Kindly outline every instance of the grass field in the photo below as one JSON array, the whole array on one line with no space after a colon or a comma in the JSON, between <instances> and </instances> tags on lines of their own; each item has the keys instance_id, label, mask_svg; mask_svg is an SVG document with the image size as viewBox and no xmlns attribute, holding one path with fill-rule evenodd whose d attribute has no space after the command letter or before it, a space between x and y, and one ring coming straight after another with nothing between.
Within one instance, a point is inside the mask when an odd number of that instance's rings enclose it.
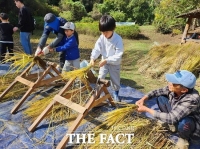
<instances>
[{"instance_id":1,"label":"grass field","mask_svg":"<svg viewBox=\"0 0 200 149\"><path fill-rule=\"evenodd\" d=\"M144 76L142 75L138 72L138 68L137 61L145 57L151 47L155 44L164 44L162 43L179 44L180 42L180 36L171 37L170 35L163 35L159 33L156 33L155 28L152 26L140 26L141 34L139 38L135 40L123 39L124 45L124 49L125 49L122 62L121 77L121 84L132 87L141 91L145 93L149 91L166 85L166 82L163 80L153 79L148 76ZM98 37L95 37L81 34L80 36L79 34L79 41L80 45L79 46L81 53L81 59L85 59L89 61L91 51ZM42 33L42 31L34 31L34 33L31 38L31 42L33 46L34 51L35 50L39 41L39 39ZM14 38L16 45L15 43L15 48L19 48L20 49L21 47L19 43L19 33L15 33ZM53 40L55 36L51 35L47 42L48 43ZM98 73L98 67L95 67L95 69Z\"/></svg>"}]
</instances>

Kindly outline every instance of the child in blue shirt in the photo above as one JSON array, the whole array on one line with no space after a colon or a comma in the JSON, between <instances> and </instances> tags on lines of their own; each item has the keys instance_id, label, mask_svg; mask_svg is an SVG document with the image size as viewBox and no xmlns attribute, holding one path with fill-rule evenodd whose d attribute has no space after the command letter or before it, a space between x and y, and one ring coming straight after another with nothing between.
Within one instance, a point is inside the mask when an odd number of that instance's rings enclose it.
<instances>
[{"instance_id":1,"label":"child in blue shirt","mask_svg":"<svg viewBox=\"0 0 200 149\"><path fill-rule=\"evenodd\" d=\"M65 26L60 26L60 28L63 28L65 32L66 38L63 38L61 46L60 46L56 48L55 49L56 52L65 52L65 61L64 65L62 69L62 71L69 71L71 70L80 68L80 54L77 41L75 36L74 35L75 26L74 23L70 22L68 22L63 25ZM43 52L44 55L50 52L54 51L53 48L44 48L42 52Z\"/></svg>"}]
</instances>

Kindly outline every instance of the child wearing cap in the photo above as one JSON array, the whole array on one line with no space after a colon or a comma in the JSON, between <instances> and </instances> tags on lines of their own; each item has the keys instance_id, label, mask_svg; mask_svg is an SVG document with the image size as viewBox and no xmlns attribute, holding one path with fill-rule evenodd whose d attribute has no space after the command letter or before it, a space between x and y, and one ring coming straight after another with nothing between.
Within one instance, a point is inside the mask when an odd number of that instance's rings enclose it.
<instances>
[{"instance_id":1,"label":"child wearing cap","mask_svg":"<svg viewBox=\"0 0 200 149\"><path fill-rule=\"evenodd\" d=\"M38 46L36 50L35 55L36 57L44 48L48 48L51 49L59 46L63 44L63 40L66 38L65 33L63 28L60 28L60 26L64 26L67 21L67 20L61 17L58 17L51 13L47 13L44 18L44 27L42 35L38 44ZM59 52L59 59L60 67L63 68L65 61L65 51L61 52ZM52 33L56 35L56 37L51 43L46 46L46 42L50 34L51 33ZM73 33L76 38L77 44L79 44L78 34L74 29L74 33Z\"/></svg>"},{"instance_id":2,"label":"child wearing cap","mask_svg":"<svg viewBox=\"0 0 200 149\"><path fill-rule=\"evenodd\" d=\"M63 43L62 46L60 46L56 48L55 49L56 52L64 52L65 54L65 61L64 65L62 69L62 71L69 71L71 70L80 68L80 54L77 41L75 36L74 35L75 26L74 23L70 22L66 22L64 26L60 26L60 28L63 28L66 36L62 42ZM54 51L53 48L44 48L42 52L43 52L44 55L50 52Z\"/></svg>"},{"instance_id":3,"label":"child wearing cap","mask_svg":"<svg viewBox=\"0 0 200 149\"><path fill-rule=\"evenodd\" d=\"M138 112L147 112L151 114L155 118L159 120L173 132L177 131L179 135L179 138L177 143L175 149L183 149L192 148L200 148L200 99L198 91L194 89L196 82L196 78L194 74L186 70L176 71L174 74L166 74L166 79L168 82L168 86L150 92L135 103L138 105ZM147 99L153 98L154 97L158 97L156 98L160 111L153 110L145 106L144 103Z\"/></svg>"},{"instance_id":4,"label":"child wearing cap","mask_svg":"<svg viewBox=\"0 0 200 149\"><path fill-rule=\"evenodd\" d=\"M5 13L0 13L0 21L1 19L0 28L0 60L3 64L4 62L5 56L7 52L7 50L9 51L9 55L12 56L13 56L13 36L12 36L14 32L14 27L13 25L9 23L9 18L7 14Z\"/></svg>"},{"instance_id":5,"label":"child wearing cap","mask_svg":"<svg viewBox=\"0 0 200 149\"><path fill-rule=\"evenodd\" d=\"M90 65L94 65L96 59L101 55L101 60L99 64L100 69L98 78L105 78L108 73L110 74L111 84L112 88L114 91L113 96L115 101L121 102L118 95L119 94L120 84L120 66L124 48L122 38L114 31L116 26L116 22L114 18L112 16L108 15L103 15L105 16L102 16L99 22L99 30L102 33L96 42L95 45L94 49L92 51L90 59Z\"/></svg>"}]
</instances>

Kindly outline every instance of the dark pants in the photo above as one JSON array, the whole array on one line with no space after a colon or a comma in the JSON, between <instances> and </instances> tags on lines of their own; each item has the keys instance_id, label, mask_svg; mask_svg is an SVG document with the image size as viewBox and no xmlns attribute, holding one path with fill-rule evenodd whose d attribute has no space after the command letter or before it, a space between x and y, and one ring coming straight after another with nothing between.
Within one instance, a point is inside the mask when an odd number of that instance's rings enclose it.
<instances>
[{"instance_id":1,"label":"dark pants","mask_svg":"<svg viewBox=\"0 0 200 149\"><path fill-rule=\"evenodd\" d=\"M193 118L189 116L182 118L176 125L178 129L178 133L181 138L186 139L190 141L190 149L193 149L192 145L193 147L194 145L196 149L198 148L196 148L198 145L199 149L200 149L200 137L194 136L191 134L194 132L195 128L195 122ZM170 103L169 105L169 101L167 97L163 96L159 96L157 99L157 103L159 108L161 112L169 113L172 109Z\"/></svg>"},{"instance_id":2,"label":"dark pants","mask_svg":"<svg viewBox=\"0 0 200 149\"><path fill-rule=\"evenodd\" d=\"M59 60L60 66L62 69L65 63L65 51L61 52L59 52Z\"/></svg>"},{"instance_id":3,"label":"dark pants","mask_svg":"<svg viewBox=\"0 0 200 149\"><path fill-rule=\"evenodd\" d=\"M7 50L8 50L10 54L10 56L13 56L13 43L0 43L0 59L2 62L5 58L5 54L6 56Z\"/></svg>"}]
</instances>

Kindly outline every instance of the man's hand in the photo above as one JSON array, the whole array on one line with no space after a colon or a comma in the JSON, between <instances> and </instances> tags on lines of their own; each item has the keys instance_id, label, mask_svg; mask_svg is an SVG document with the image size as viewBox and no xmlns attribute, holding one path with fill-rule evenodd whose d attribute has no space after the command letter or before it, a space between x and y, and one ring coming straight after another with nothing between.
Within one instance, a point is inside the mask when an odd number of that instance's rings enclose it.
<instances>
[{"instance_id":1,"label":"man's hand","mask_svg":"<svg viewBox=\"0 0 200 149\"><path fill-rule=\"evenodd\" d=\"M39 47L37 47L35 54L35 56L37 56L41 54L42 53L42 49Z\"/></svg>"},{"instance_id":2,"label":"man's hand","mask_svg":"<svg viewBox=\"0 0 200 149\"><path fill-rule=\"evenodd\" d=\"M143 105L138 105L138 107L137 111L140 112L147 112L147 107Z\"/></svg>"},{"instance_id":3,"label":"man's hand","mask_svg":"<svg viewBox=\"0 0 200 149\"><path fill-rule=\"evenodd\" d=\"M43 49L42 51L44 55L48 54L50 51L48 47L48 46L44 48Z\"/></svg>"},{"instance_id":4,"label":"man's hand","mask_svg":"<svg viewBox=\"0 0 200 149\"><path fill-rule=\"evenodd\" d=\"M142 105L144 105L145 100L149 99L147 98L149 97L145 96L143 97L137 101L136 102L135 104L139 106Z\"/></svg>"},{"instance_id":5,"label":"man's hand","mask_svg":"<svg viewBox=\"0 0 200 149\"><path fill-rule=\"evenodd\" d=\"M93 59L90 60L90 65L93 66L94 66L94 62L95 63Z\"/></svg>"},{"instance_id":6,"label":"man's hand","mask_svg":"<svg viewBox=\"0 0 200 149\"><path fill-rule=\"evenodd\" d=\"M107 62L105 59L103 61L102 59L99 63L99 67L100 67L104 66Z\"/></svg>"},{"instance_id":7,"label":"man's hand","mask_svg":"<svg viewBox=\"0 0 200 149\"><path fill-rule=\"evenodd\" d=\"M154 115L155 110L149 108L143 105L138 105L138 110L137 108L138 112L147 112L151 114L152 115Z\"/></svg>"}]
</instances>

